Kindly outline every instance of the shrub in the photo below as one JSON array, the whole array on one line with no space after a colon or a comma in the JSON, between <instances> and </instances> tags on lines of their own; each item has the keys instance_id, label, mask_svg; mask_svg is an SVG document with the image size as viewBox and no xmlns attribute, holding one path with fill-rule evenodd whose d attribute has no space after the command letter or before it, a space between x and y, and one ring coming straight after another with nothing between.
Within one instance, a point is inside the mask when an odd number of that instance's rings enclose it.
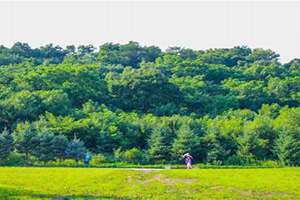
<instances>
[{"instance_id":1,"label":"shrub","mask_svg":"<svg viewBox=\"0 0 300 200\"><path fill-rule=\"evenodd\" d=\"M281 162L280 164L280 161L267 160L267 161L260 162L260 165L263 167L271 168L275 168L282 167L283 166Z\"/></svg>"},{"instance_id":2,"label":"shrub","mask_svg":"<svg viewBox=\"0 0 300 200\"><path fill-rule=\"evenodd\" d=\"M251 156L245 156L237 155L233 155L231 156L226 160L224 164L227 165L248 165L255 164L255 161L253 157Z\"/></svg>"},{"instance_id":3,"label":"shrub","mask_svg":"<svg viewBox=\"0 0 300 200\"><path fill-rule=\"evenodd\" d=\"M9 154L7 158L0 163L1 165L10 166L26 166L27 164L27 162L24 155L14 152L13 152Z\"/></svg>"},{"instance_id":4,"label":"shrub","mask_svg":"<svg viewBox=\"0 0 300 200\"><path fill-rule=\"evenodd\" d=\"M106 162L107 160L107 159L104 155L100 154L96 154L98 155L94 155L91 160L90 163L91 165L95 165L96 166Z\"/></svg>"},{"instance_id":5,"label":"shrub","mask_svg":"<svg viewBox=\"0 0 300 200\"><path fill-rule=\"evenodd\" d=\"M48 163L56 166L62 166L73 167L78 165L78 162L76 160L72 159L67 159L65 160L52 162Z\"/></svg>"},{"instance_id":6,"label":"shrub","mask_svg":"<svg viewBox=\"0 0 300 200\"><path fill-rule=\"evenodd\" d=\"M117 162L122 162L138 164L144 164L148 162L149 160L149 158L146 153L141 150L136 148L133 148L125 151L121 151L121 149L118 149L114 151L114 161Z\"/></svg>"},{"instance_id":7,"label":"shrub","mask_svg":"<svg viewBox=\"0 0 300 200\"><path fill-rule=\"evenodd\" d=\"M122 157L123 153L119 147L118 149L114 150L114 160L115 162L119 162L122 161Z\"/></svg>"},{"instance_id":8,"label":"shrub","mask_svg":"<svg viewBox=\"0 0 300 200\"><path fill-rule=\"evenodd\" d=\"M34 166L41 166L58 167L75 167L82 166L83 163L81 162L77 162L76 160L72 159L67 159L65 160L55 160L47 162L47 163L39 161L40 160L36 160L32 163L33 165Z\"/></svg>"},{"instance_id":9,"label":"shrub","mask_svg":"<svg viewBox=\"0 0 300 200\"><path fill-rule=\"evenodd\" d=\"M134 163L139 164L144 163L146 159L145 160L145 156L144 152L136 148L132 148L132 149L125 151L122 156L123 160L124 161L130 163Z\"/></svg>"}]
</instances>

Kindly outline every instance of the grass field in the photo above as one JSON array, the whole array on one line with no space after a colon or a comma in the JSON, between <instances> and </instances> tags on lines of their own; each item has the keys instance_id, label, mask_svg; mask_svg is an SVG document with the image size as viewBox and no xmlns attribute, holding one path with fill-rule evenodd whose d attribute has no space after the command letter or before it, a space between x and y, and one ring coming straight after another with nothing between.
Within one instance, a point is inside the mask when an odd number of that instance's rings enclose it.
<instances>
[{"instance_id":1,"label":"grass field","mask_svg":"<svg viewBox=\"0 0 300 200\"><path fill-rule=\"evenodd\" d=\"M300 168L253 169L213 169L177 170L137 170L115 169L75 168L0 168L0 199L108 199L198 199L300 199Z\"/></svg>"}]
</instances>

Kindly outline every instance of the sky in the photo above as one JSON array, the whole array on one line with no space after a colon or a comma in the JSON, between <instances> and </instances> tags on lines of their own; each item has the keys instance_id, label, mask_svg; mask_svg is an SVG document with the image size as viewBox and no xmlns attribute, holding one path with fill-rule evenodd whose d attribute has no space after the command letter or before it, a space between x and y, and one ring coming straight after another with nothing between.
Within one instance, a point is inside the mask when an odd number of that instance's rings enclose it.
<instances>
[{"instance_id":1,"label":"sky","mask_svg":"<svg viewBox=\"0 0 300 200\"><path fill-rule=\"evenodd\" d=\"M53 43L64 47L69 44L92 44L98 46L106 42L123 43L130 41L136 41L143 45L155 45L165 49L171 46L177 46L194 49L225 48L244 45L254 48L272 49L281 55L281 62L287 62L296 57L300 58L300 1L287 2L269 1L262 2L254 1L190 1L114 1L54 1L40 1L0 1L0 44L10 47L17 41L25 42L36 48L49 43Z\"/></svg>"}]
</instances>

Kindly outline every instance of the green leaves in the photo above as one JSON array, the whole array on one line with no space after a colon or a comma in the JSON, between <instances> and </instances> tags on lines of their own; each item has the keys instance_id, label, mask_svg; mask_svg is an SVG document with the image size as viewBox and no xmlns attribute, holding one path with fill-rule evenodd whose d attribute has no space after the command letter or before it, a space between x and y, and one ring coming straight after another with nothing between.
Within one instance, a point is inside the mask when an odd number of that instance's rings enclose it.
<instances>
[{"instance_id":1,"label":"green leaves","mask_svg":"<svg viewBox=\"0 0 300 200\"><path fill-rule=\"evenodd\" d=\"M275 159L285 164L294 165L299 163L299 108L300 102L299 59L295 59L285 65L278 62L278 54L270 50L241 47L212 49L201 51L177 47L172 47L164 51L154 46L145 47L135 42L124 44L105 43L98 51L93 45L68 46L64 49L51 44L33 50L28 44L17 42L12 48L0 47L0 131L6 130L13 132L17 152L24 154L28 157L34 155L41 160L63 159L63 152L66 147L66 140L72 140L75 136L82 142L74 141L75 150L85 148L92 152L105 154L109 157L119 149L121 153L127 153L125 161L136 162L144 153L151 158L151 162L170 162L178 159L186 151L192 153L196 160L218 164L247 164L257 161ZM37 145L41 145L37 152L32 151ZM80 155L72 157L79 159ZM5 135L2 140L7 140Z\"/></svg>"},{"instance_id":2,"label":"green leaves","mask_svg":"<svg viewBox=\"0 0 300 200\"><path fill-rule=\"evenodd\" d=\"M71 158L76 160L77 161L78 161L84 158L84 156L87 151L85 147L83 142L77 139L73 139L68 145L65 152L68 158Z\"/></svg>"},{"instance_id":3,"label":"green leaves","mask_svg":"<svg viewBox=\"0 0 300 200\"><path fill-rule=\"evenodd\" d=\"M171 156L171 149L172 139L171 130L166 126L161 126L154 128L149 141L149 147L148 152L153 163L164 163L169 160L170 160Z\"/></svg>"},{"instance_id":4,"label":"green leaves","mask_svg":"<svg viewBox=\"0 0 300 200\"><path fill-rule=\"evenodd\" d=\"M190 153L194 158L199 160L200 158L198 157L199 151L199 139L194 133L192 129L190 129L189 125L185 124L181 126L177 133L177 136L172 145L172 150L173 156L175 160L181 160L183 155L186 153Z\"/></svg>"},{"instance_id":5,"label":"green leaves","mask_svg":"<svg viewBox=\"0 0 300 200\"><path fill-rule=\"evenodd\" d=\"M11 151L12 152L14 149L14 141L12 136L8 131L7 129L3 129L5 130L1 132L3 133L0 133L0 160L2 160L2 161L8 157Z\"/></svg>"},{"instance_id":6,"label":"green leaves","mask_svg":"<svg viewBox=\"0 0 300 200\"><path fill-rule=\"evenodd\" d=\"M107 79L109 90L115 101L115 104L123 109L123 110L130 111L134 110L143 112L147 112L168 103L173 103L175 104L180 101L181 96L178 88L174 85L170 83L165 75L158 69L151 67L143 67L139 69L125 68L122 74L117 75L111 75L107 76Z\"/></svg>"}]
</instances>

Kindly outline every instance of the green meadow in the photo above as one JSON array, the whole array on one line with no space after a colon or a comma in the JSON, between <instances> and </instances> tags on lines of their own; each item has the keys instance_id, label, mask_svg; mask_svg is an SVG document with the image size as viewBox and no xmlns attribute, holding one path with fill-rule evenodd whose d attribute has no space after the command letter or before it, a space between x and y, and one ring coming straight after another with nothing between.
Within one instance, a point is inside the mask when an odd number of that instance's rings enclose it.
<instances>
[{"instance_id":1,"label":"green meadow","mask_svg":"<svg viewBox=\"0 0 300 200\"><path fill-rule=\"evenodd\" d=\"M300 168L250 169L200 169L186 170L182 169L162 170L141 169L137 170L133 169L114 169L80 168L18 168L4 167L0 169L0 199L129 199L220 199L300 199Z\"/></svg>"}]
</instances>

